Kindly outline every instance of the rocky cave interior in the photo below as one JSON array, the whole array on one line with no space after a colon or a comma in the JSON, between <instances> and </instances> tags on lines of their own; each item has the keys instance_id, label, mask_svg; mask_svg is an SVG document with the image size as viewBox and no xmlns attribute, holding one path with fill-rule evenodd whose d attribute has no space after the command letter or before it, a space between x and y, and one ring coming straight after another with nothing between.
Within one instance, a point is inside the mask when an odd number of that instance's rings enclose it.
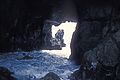
<instances>
[{"instance_id":1,"label":"rocky cave interior","mask_svg":"<svg viewBox=\"0 0 120 80\"><path fill-rule=\"evenodd\" d=\"M120 80L120 0L33 0L0 0L0 80ZM22 67L19 63L19 60L25 64L27 60L31 62L35 60L38 61L38 59L41 63L45 60L35 58L28 53L35 53L35 55L40 55L40 50L47 51L53 51L57 54L61 54L70 53L67 55L67 59L62 58L63 60L59 64L59 66L67 60L74 63L66 65L59 70L63 68L67 69L74 65L79 68L76 70L69 70L73 72L68 75L64 74L65 78L61 78L63 74L59 76L59 71L55 73L53 70L47 72L50 72L43 77L34 75L34 77L24 75L20 76L17 71L15 72L13 68L17 66ZM73 30L71 34L71 38L67 38L69 35L65 36L65 42L69 41L69 51L64 52L60 52L63 48L67 46L64 42L59 45L52 44L52 41L57 41L53 37L53 31L61 25L66 23L67 24L75 24L72 29L70 25L65 25L64 33L71 31L69 29ZM10 57L16 56L17 53L17 61ZM18 73L14 76L11 75L12 69L14 73ZM8 64L10 66L15 63L17 65L8 68ZM18 58L20 54L24 54L22 58ZM45 58L46 55L41 54L41 56ZM37 72L40 76L42 74L42 70L41 73ZM9 62L9 61L13 59L13 62ZM53 63L49 63L48 67ZM60 60L55 58L58 62ZM24 74L28 74L26 73L23 71ZM50 56L48 57L52 60ZM36 63L37 65L40 63ZM28 68L31 69L31 67ZM57 29L58 30L61 28ZM58 44L59 40L57 43ZM36 67L32 68L33 69Z\"/></svg>"}]
</instances>

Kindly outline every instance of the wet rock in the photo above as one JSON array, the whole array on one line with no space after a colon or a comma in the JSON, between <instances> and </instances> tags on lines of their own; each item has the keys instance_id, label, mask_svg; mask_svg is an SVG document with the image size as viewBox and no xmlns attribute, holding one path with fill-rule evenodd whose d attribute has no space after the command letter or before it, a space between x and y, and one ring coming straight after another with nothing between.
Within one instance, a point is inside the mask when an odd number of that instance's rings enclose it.
<instances>
[{"instance_id":1,"label":"wet rock","mask_svg":"<svg viewBox=\"0 0 120 80\"><path fill-rule=\"evenodd\" d=\"M56 74L52 72L50 72L47 74L42 78L39 80L61 80L59 76Z\"/></svg>"},{"instance_id":2,"label":"wet rock","mask_svg":"<svg viewBox=\"0 0 120 80\"><path fill-rule=\"evenodd\" d=\"M80 69L74 72L72 73L74 74L70 74L72 75L68 78L71 80L95 80L96 76L95 78L96 74L96 70L92 69L93 68L89 69L86 67L80 67Z\"/></svg>"},{"instance_id":3,"label":"wet rock","mask_svg":"<svg viewBox=\"0 0 120 80\"><path fill-rule=\"evenodd\" d=\"M74 72L69 76L69 79L71 80L78 80L82 79L82 71L78 70Z\"/></svg>"},{"instance_id":4,"label":"wet rock","mask_svg":"<svg viewBox=\"0 0 120 80\"><path fill-rule=\"evenodd\" d=\"M17 60L26 60L33 59L33 57L28 54L23 54L23 56L17 57Z\"/></svg>"},{"instance_id":5,"label":"wet rock","mask_svg":"<svg viewBox=\"0 0 120 80\"><path fill-rule=\"evenodd\" d=\"M108 66L101 64L103 63L98 63L98 64L94 70L94 68L90 68L87 66L80 67L80 69L74 72L72 73L74 74L70 74L72 75L68 78L71 80L120 80L120 76L119 78L120 72L120 66L118 64L114 66Z\"/></svg>"},{"instance_id":6,"label":"wet rock","mask_svg":"<svg viewBox=\"0 0 120 80\"><path fill-rule=\"evenodd\" d=\"M4 67L0 67L0 80L18 80L12 76L13 73L8 70L8 69Z\"/></svg>"},{"instance_id":7,"label":"wet rock","mask_svg":"<svg viewBox=\"0 0 120 80\"><path fill-rule=\"evenodd\" d=\"M33 59L33 57L27 55L23 57L18 57L17 60L26 60Z\"/></svg>"}]
</instances>

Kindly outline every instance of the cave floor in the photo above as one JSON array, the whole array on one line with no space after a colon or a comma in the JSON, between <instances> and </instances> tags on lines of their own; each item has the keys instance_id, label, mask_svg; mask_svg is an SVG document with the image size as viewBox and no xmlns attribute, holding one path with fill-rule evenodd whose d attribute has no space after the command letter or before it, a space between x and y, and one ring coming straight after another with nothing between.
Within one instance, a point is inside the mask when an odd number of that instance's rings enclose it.
<instances>
[{"instance_id":1,"label":"cave floor","mask_svg":"<svg viewBox=\"0 0 120 80\"><path fill-rule=\"evenodd\" d=\"M45 76L48 72L53 72L59 75L57 76L60 76L61 80L69 80L68 77L72 73L79 68L77 67L79 66L77 66L72 62L65 58L63 58L59 56L53 55L48 54L50 53L39 51L33 51L31 52L14 52L13 54L13 52L2 55L0 55L0 66L2 66L7 68L14 73L13 76L14 76L19 80L36 80L40 79L40 78Z\"/></svg>"}]
</instances>

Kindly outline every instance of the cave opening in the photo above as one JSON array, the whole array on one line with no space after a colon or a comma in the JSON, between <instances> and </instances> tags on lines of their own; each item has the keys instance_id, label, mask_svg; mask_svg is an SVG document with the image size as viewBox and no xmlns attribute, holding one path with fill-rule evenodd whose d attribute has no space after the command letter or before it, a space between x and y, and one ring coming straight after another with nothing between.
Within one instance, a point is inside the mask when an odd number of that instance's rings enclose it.
<instances>
[{"instance_id":1,"label":"cave opening","mask_svg":"<svg viewBox=\"0 0 120 80\"><path fill-rule=\"evenodd\" d=\"M52 25L51 29L52 35L52 37L50 41L51 42L51 46L54 47L58 47L59 45L60 50L53 50L55 49L51 50L43 50L41 51L56 55L61 57L68 58L69 58L69 57L71 54L70 44L72 39L72 36L75 30L77 23L77 22L64 21L66 22L62 23L59 25L58 26ZM60 39L61 37L62 35L62 39Z\"/></svg>"},{"instance_id":2,"label":"cave opening","mask_svg":"<svg viewBox=\"0 0 120 80\"><path fill-rule=\"evenodd\" d=\"M75 4L73 0L66 0L62 2L60 6L57 6L57 8L53 9L52 15L51 19L45 21L49 24L49 25L51 29L48 33L52 34L50 36L50 38L46 38L45 43L49 42L48 45L44 48L48 47L47 48L46 50L42 50L43 52L47 52L48 53L57 55L61 57L69 58L70 54L71 56L71 51L70 46L73 33L75 31L78 19L78 17L76 8ZM51 45L50 46L50 47L47 46ZM61 38L63 39L60 39Z\"/></svg>"}]
</instances>

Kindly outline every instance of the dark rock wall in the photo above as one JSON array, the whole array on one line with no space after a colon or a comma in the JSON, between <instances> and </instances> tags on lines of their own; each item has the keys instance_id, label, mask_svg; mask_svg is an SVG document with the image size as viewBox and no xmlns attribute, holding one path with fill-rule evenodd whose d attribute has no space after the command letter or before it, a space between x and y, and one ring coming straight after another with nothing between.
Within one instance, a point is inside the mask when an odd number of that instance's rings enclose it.
<instances>
[{"instance_id":1,"label":"dark rock wall","mask_svg":"<svg viewBox=\"0 0 120 80\"><path fill-rule=\"evenodd\" d=\"M82 64L87 61L92 61L90 62L98 61L106 63L104 64L106 65L110 63L110 65L114 65L111 63L117 63L118 61L118 56L120 55L119 50L119 42L116 42L120 40L119 39L112 36L116 35L115 34L119 35L120 25L120 11L119 2L116 3L117 0L114 0L112 3L112 0L108 1L109 2L99 1L102 3L89 3L87 6L87 0L80 3L79 2L78 0L75 0L76 2L77 9L79 18L78 23L76 29L76 31L74 32L71 44L71 53L72 51L70 58L75 60L77 64ZM105 4L101 5L99 5L103 3Z\"/></svg>"},{"instance_id":2,"label":"dark rock wall","mask_svg":"<svg viewBox=\"0 0 120 80\"><path fill-rule=\"evenodd\" d=\"M71 54L70 58L74 60L76 63L81 65L79 70L74 72L71 78L71 80L120 80L120 57L120 5L119 7L120 3L118 0L105 0L107 1L100 0L96 0L97 2L94 0L84 0L82 3L82 0L80 0L81 2L81 3L77 0L75 0L76 2L77 9L79 18L78 21L78 23L75 32L74 32L71 44ZM94 2L96 3L92 3L92 1Z\"/></svg>"},{"instance_id":3,"label":"dark rock wall","mask_svg":"<svg viewBox=\"0 0 120 80\"><path fill-rule=\"evenodd\" d=\"M54 0L50 1L51 0L34 0L36 1L28 0L1 0L0 3L0 52L8 51L21 50L26 50L41 49L41 48L44 43L43 39L44 37L44 35L42 31L43 27L44 21L50 17L52 12L52 8L56 6L58 2L59 1Z\"/></svg>"}]
</instances>

